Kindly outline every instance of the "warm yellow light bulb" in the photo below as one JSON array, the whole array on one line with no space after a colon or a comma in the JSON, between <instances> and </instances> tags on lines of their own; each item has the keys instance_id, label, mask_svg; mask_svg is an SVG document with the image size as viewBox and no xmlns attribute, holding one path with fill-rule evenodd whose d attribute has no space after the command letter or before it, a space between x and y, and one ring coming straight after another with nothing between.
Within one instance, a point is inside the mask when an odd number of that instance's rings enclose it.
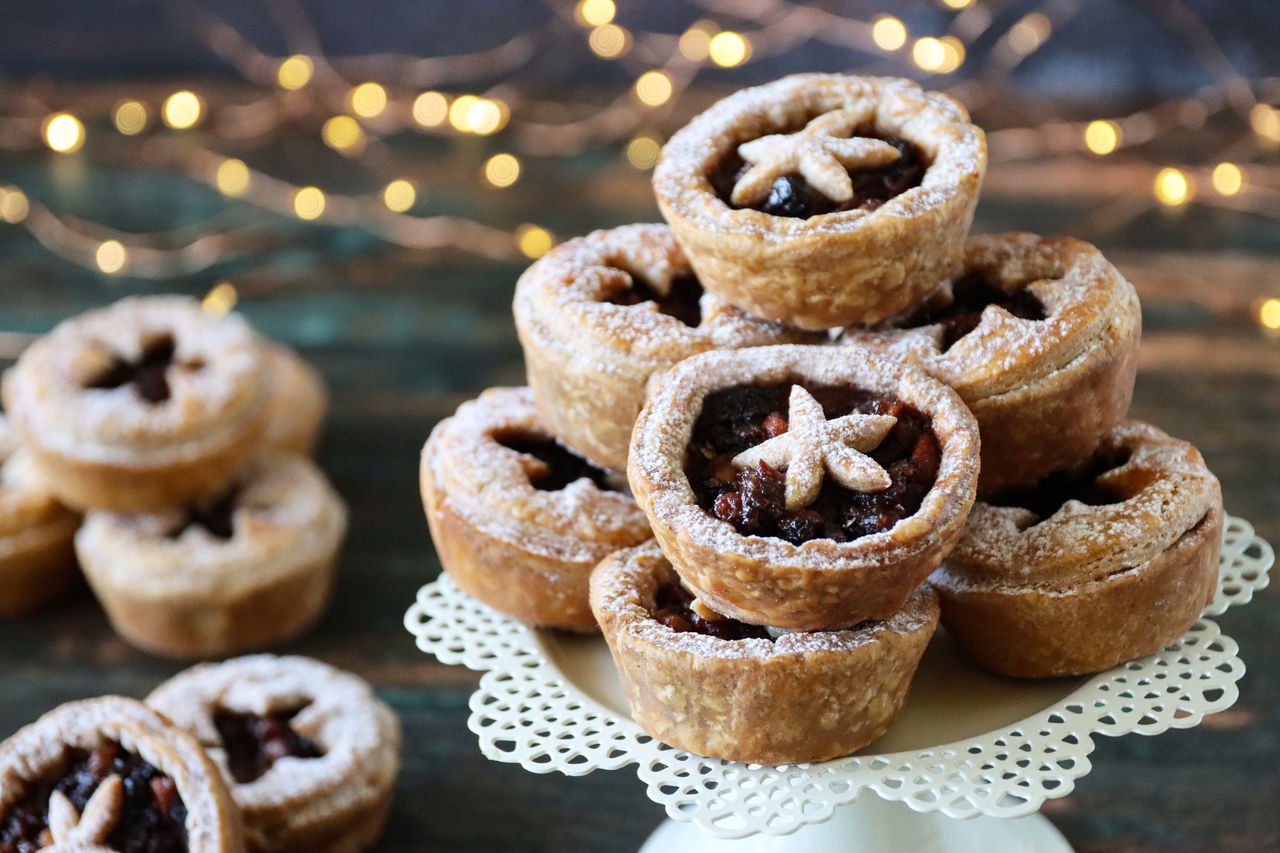
<instances>
[{"instance_id":1,"label":"warm yellow light bulb","mask_svg":"<svg viewBox=\"0 0 1280 853\"><path fill-rule=\"evenodd\" d=\"M1084 142L1089 151L1100 156L1109 154L1116 150L1121 140L1120 127L1110 120L1093 120L1086 126L1084 134Z\"/></svg>"},{"instance_id":2,"label":"warm yellow light bulb","mask_svg":"<svg viewBox=\"0 0 1280 853\"><path fill-rule=\"evenodd\" d=\"M484 98L477 98L469 103L464 122L467 130L478 135L489 135L504 127L509 113L505 104L501 102Z\"/></svg>"},{"instance_id":3,"label":"warm yellow light bulb","mask_svg":"<svg viewBox=\"0 0 1280 853\"><path fill-rule=\"evenodd\" d=\"M306 86L312 78L314 70L313 61L307 56L299 54L288 57L281 62L277 71L277 82L280 87L291 91L300 89Z\"/></svg>"},{"instance_id":4,"label":"warm yellow light bulb","mask_svg":"<svg viewBox=\"0 0 1280 853\"><path fill-rule=\"evenodd\" d=\"M603 59L613 59L622 56L629 50L631 42L630 33L625 29L615 24L609 23L593 28L588 38L588 44L593 53Z\"/></svg>"},{"instance_id":5,"label":"warm yellow light bulb","mask_svg":"<svg viewBox=\"0 0 1280 853\"><path fill-rule=\"evenodd\" d=\"M916 40L912 49L912 58L916 65L923 70L931 72L939 71L947 61L947 54L942 42L938 39L933 37L923 37Z\"/></svg>"},{"instance_id":6,"label":"warm yellow light bulb","mask_svg":"<svg viewBox=\"0 0 1280 853\"><path fill-rule=\"evenodd\" d=\"M500 153L494 155L487 160L484 167L484 177L491 185L501 188L509 187L519 179L521 169L519 160L513 155L506 153Z\"/></svg>"},{"instance_id":7,"label":"warm yellow light bulb","mask_svg":"<svg viewBox=\"0 0 1280 853\"><path fill-rule=\"evenodd\" d=\"M973 5L976 0L941 0L942 5L950 9L957 10L963 10Z\"/></svg>"},{"instance_id":8,"label":"warm yellow light bulb","mask_svg":"<svg viewBox=\"0 0 1280 853\"><path fill-rule=\"evenodd\" d=\"M1271 142L1280 142L1280 110L1264 103L1257 103L1250 110L1250 124L1255 133L1261 137Z\"/></svg>"},{"instance_id":9,"label":"warm yellow light bulb","mask_svg":"<svg viewBox=\"0 0 1280 853\"><path fill-rule=\"evenodd\" d=\"M413 103L412 112L415 121L425 127L435 127L440 125L448 118L449 110L449 103L447 97L440 92L428 91L419 95Z\"/></svg>"},{"instance_id":10,"label":"warm yellow light bulb","mask_svg":"<svg viewBox=\"0 0 1280 853\"><path fill-rule=\"evenodd\" d=\"M350 94L350 105L353 112L364 118L372 118L381 114L386 108L388 100L385 88L380 84L373 82L364 82L353 88Z\"/></svg>"},{"instance_id":11,"label":"warm yellow light bulb","mask_svg":"<svg viewBox=\"0 0 1280 853\"><path fill-rule=\"evenodd\" d=\"M49 148L56 152L63 153L70 153L78 150L83 146L85 139L85 128L78 118L71 114L63 112L54 114L45 119L43 126L43 134L45 141Z\"/></svg>"},{"instance_id":12,"label":"warm yellow light bulb","mask_svg":"<svg viewBox=\"0 0 1280 853\"><path fill-rule=\"evenodd\" d=\"M1007 37L1009 46L1016 54L1024 56L1036 51L1050 36L1053 27L1047 16L1037 11L1024 16L1010 28Z\"/></svg>"},{"instance_id":13,"label":"warm yellow light bulb","mask_svg":"<svg viewBox=\"0 0 1280 853\"><path fill-rule=\"evenodd\" d=\"M233 310L238 301L238 294L234 285L228 281L221 281L214 285L202 301L202 307L205 312L217 317L224 317Z\"/></svg>"},{"instance_id":14,"label":"warm yellow light bulb","mask_svg":"<svg viewBox=\"0 0 1280 853\"><path fill-rule=\"evenodd\" d=\"M393 212L402 213L411 209L415 204L417 197L416 189L412 183L406 179L396 179L387 184L383 192L383 200L386 207Z\"/></svg>"},{"instance_id":15,"label":"warm yellow light bulb","mask_svg":"<svg viewBox=\"0 0 1280 853\"><path fill-rule=\"evenodd\" d=\"M473 95L467 94L456 98L449 109L448 116L450 122L454 129L461 132L470 132L470 110L480 99Z\"/></svg>"},{"instance_id":16,"label":"warm yellow light bulb","mask_svg":"<svg viewBox=\"0 0 1280 853\"><path fill-rule=\"evenodd\" d=\"M1211 174L1212 185L1217 192L1225 196L1233 196L1237 194L1243 189L1245 181L1244 173L1240 166L1230 162L1221 162L1216 165Z\"/></svg>"},{"instance_id":17,"label":"warm yellow light bulb","mask_svg":"<svg viewBox=\"0 0 1280 853\"><path fill-rule=\"evenodd\" d=\"M162 110L162 116L165 124L171 128L180 130L192 128L200 121L203 113L203 102L194 92L183 90L172 94L165 100Z\"/></svg>"},{"instance_id":18,"label":"warm yellow light bulb","mask_svg":"<svg viewBox=\"0 0 1280 853\"><path fill-rule=\"evenodd\" d=\"M127 262L127 250L118 240L107 240L98 245L95 255L95 260L98 267L104 273L112 275L122 272Z\"/></svg>"},{"instance_id":19,"label":"warm yellow light bulb","mask_svg":"<svg viewBox=\"0 0 1280 853\"><path fill-rule=\"evenodd\" d=\"M149 118L148 109L144 103L130 98L117 103L113 111L113 121L117 131L124 135L136 135L145 129Z\"/></svg>"},{"instance_id":20,"label":"warm yellow light bulb","mask_svg":"<svg viewBox=\"0 0 1280 853\"><path fill-rule=\"evenodd\" d=\"M1261 303L1258 312L1259 322L1268 329L1273 330L1280 330L1280 298L1268 298Z\"/></svg>"},{"instance_id":21,"label":"warm yellow light bulb","mask_svg":"<svg viewBox=\"0 0 1280 853\"><path fill-rule=\"evenodd\" d=\"M708 59L710 41L719 28L712 22L703 20L695 23L681 35L678 41L678 48L682 56L689 61L700 62Z\"/></svg>"},{"instance_id":22,"label":"warm yellow light bulb","mask_svg":"<svg viewBox=\"0 0 1280 853\"><path fill-rule=\"evenodd\" d=\"M635 84L634 88L637 98L645 105L655 107L664 104L671 98L673 91L673 85L670 77L664 72L660 70L652 70L640 75Z\"/></svg>"},{"instance_id":23,"label":"warm yellow light bulb","mask_svg":"<svg viewBox=\"0 0 1280 853\"><path fill-rule=\"evenodd\" d=\"M24 192L16 186L9 187L0 189L0 219L11 224L16 224L25 220L30 210L30 203Z\"/></svg>"},{"instance_id":24,"label":"warm yellow light bulb","mask_svg":"<svg viewBox=\"0 0 1280 853\"><path fill-rule=\"evenodd\" d=\"M247 191L250 181L250 173L245 163L237 158L229 158L220 163L215 174L215 183L220 192L231 197L237 197Z\"/></svg>"},{"instance_id":25,"label":"warm yellow light bulb","mask_svg":"<svg viewBox=\"0 0 1280 853\"><path fill-rule=\"evenodd\" d=\"M592 27L601 26L612 22L616 14L616 6L613 0L580 0L575 9L575 17L581 25Z\"/></svg>"},{"instance_id":26,"label":"warm yellow light bulb","mask_svg":"<svg viewBox=\"0 0 1280 853\"><path fill-rule=\"evenodd\" d=\"M1168 206L1179 206L1187 202L1193 194L1193 187L1187 176L1177 168L1168 167L1160 170L1156 177L1154 184L1154 193L1159 202Z\"/></svg>"},{"instance_id":27,"label":"warm yellow light bulb","mask_svg":"<svg viewBox=\"0 0 1280 853\"><path fill-rule=\"evenodd\" d=\"M340 115L328 119L322 127L322 139L327 145L341 153L351 155L356 154L363 150L365 139L365 134L359 123L352 116Z\"/></svg>"},{"instance_id":28,"label":"warm yellow light bulb","mask_svg":"<svg viewBox=\"0 0 1280 853\"><path fill-rule=\"evenodd\" d=\"M872 26L872 38L877 47L885 51L897 51L905 45L908 37L908 32L904 23L899 19L891 15L882 15L876 19Z\"/></svg>"},{"instance_id":29,"label":"warm yellow light bulb","mask_svg":"<svg viewBox=\"0 0 1280 853\"><path fill-rule=\"evenodd\" d=\"M293 205L295 215L304 220L314 220L323 215L326 205L326 197L323 191L313 186L299 188L294 194Z\"/></svg>"},{"instance_id":30,"label":"warm yellow light bulb","mask_svg":"<svg viewBox=\"0 0 1280 853\"><path fill-rule=\"evenodd\" d=\"M944 36L939 40L942 46L944 58L942 64L938 69L938 73L949 74L959 69L963 63L966 55L964 44L957 38L953 36Z\"/></svg>"},{"instance_id":31,"label":"warm yellow light bulb","mask_svg":"<svg viewBox=\"0 0 1280 853\"><path fill-rule=\"evenodd\" d=\"M647 170L655 167L660 151L660 141L648 135L641 135L631 139L626 148L626 157L629 164L636 169Z\"/></svg>"},{"instance_id":32,"label":"warm yellow light bulb","mask_svg":"<svg viewBox=\"0 0 1280 853\"><path fill-rule=\"evenodd\" d=\"M734 67L740 65L749 59L751 52L751 45L747 38L741 34L731 31L722 31L712 37L708 46L709 55L713 63L722 67Z\"/></svg>"},{"instance_id":33,"label":"warm yellow light bulb","mask_svg":"<svg viewBox=\"0 0 1280 853\"><path fill-rule=\"evenodd\" d=\"M526 224L517 229L516 236L517 245L522 254L531 259L540 258L548 252L554 244L554 238L548 230L536 225Z\"/></svg>"}]
</instances>

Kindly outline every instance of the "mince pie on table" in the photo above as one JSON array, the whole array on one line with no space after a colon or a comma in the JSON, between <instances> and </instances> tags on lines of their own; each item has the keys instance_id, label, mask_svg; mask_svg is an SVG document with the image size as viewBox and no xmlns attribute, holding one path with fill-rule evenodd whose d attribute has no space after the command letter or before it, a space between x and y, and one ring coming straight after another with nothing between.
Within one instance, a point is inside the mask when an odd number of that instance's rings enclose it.
<instances>
[{"instance_id":1,"label":"mince pie on table","mask_svg":"<svg viewBox=\"0 0 1280 853\"><path fill-rule=\"evenodd\" d=\"M1016 233L971 238L966 245L964 270L928 302L873 329L846 329L844 340L918 366L955 389L977 417L982 437L981 490L986 491L1027 483L1086 458L1127 412L1133 391L1141 323L1139 301L1131 284L1091 245L1072 239Z\"/></svg>"},{"instance_id":2,"label":"mince pie on table","mask_svg":"<svg viewBox=\"0 0 1280 853\"><path fill-rule=\"evenodd\" d=\"M421 462L421 491L432 537L444 568L461 588L485 604L531 625L585 631L596 629L588 599L588 579L591 569L608 554L651 538L646 518L626 491L621 477L596 467L557 442L544 426L528 388L493 388L459 407L456 413L436 426L425 445Z\"/></svg>"},{"instance_id":3,"label":"mince pie on table","mask_svg":"<svg viewBox=\"0 0 1280 853\"><path fill-rule=\"evenodd\" d=\"M303 360L294 350L280 344L264 343L263 350L269 383L266 424L262 440L266 446L308 456L314 451L328 406L328 393L323 380L317 371Z\"/></svg>"},{"instance_id":4,"label":"mince pie on table","mask_svg":"<svg viewBox=\"0 0 1280 853\"><path fill-rule=\"evenodd\" d=\"M113 853L245 853L240 816L217 769L196 741L155 711L134 699L104 697L62 705L0 744L0 850L10 853Z\"/></svg>"},{"instance_id":5,"label":"mince pie on table","mask_svg":"<svg viewBox=\"0 0 1280 853\"><path fill-rule=\"evenodd\" d=\"M705 294L666 225L632 225L590 234L557 247L525 271L517 286L513 309L527 367L529 384L546 427L569 447L599 466L624 471L631 432L651 379L685 357L709 350L803 341L814 336L758 319Z\"/></svg>"},{"instance_id":6,"label":"mince pie on table","mask_svg":"<svg viewBox=\"0 0 1280 853\"><path fill-rule=\"evenodd\" d=\"M330 596L337 554L346 530L346 507L319 470L306 457L264 452L249 463L222 493L183 508L150 513L121 514L90 512L76 537L76 548L84 573L117 631L129 642L152 653L174 657L214 657L261 648L299 635L319 617Z\"/></svg>"},{"instance_id":7,"label":"mince pie on table","mask_svg":"<svg viewBox=\"0 0 1280 853\"><path fill-rule=\"evenodd\" d=\"M1096 672L1156 651L1178 639L1193 624L1216 591L1224 512L1219 484L1194 447L1142 422L1126 421L1112 430L1092 457L1073 468L1053 474L1032 485L983 497L974 507L963 538L931 580L941 597L944 625L976 661L995 672L1020 677L1052 677Z\"/></svg>"},{"instance_id":8,"label":"mince pie on table","mask_svg":"<svg viewBox=\"0 0 1280 853\"><path fill-rule=\"evenodd\" d=\"M629 481L663 551L687 586L712 610L749 623L798 630L841 628L870 619L892 619L957 540L975 495L978 457L977 424L953 391L914 368L889 362L853 347L781 346L710 353L688 359L669 372L642 412L633 436Z\"/></svg>"},{"instance_id":9,"label":"mince pie on table","mask_svg":"<svg viewBox=\"0 0 1280 853\"><path fill-rule=\"evenodd\" d=\"M54 494L73 508L142 511L164 508L208 496L224 488L254 448L262 431L267 387L259 339L239 316L215 317L201 310L199 302L183 297L130 298L67 321L31 345L3 379L4 402L14 426Z\"/></svg>"},{"instance_id":10,"label":"mince pie on table","mask_svg":"<svg viewBox=\"0 0 1280 853\"><path fill-rule=\"evenodd\" d=\"M720 101L672 137L663 150L652 181L661 210L707 291L754 314L810 330L881 320L915 304L958 268L986 165L986 139L957 102L907 80L804 73L738 92Z\"/></svg>"},{"instance_id":11,"label":"mince pie on table","mask_svg":"<svg viewBox=\"0 0 1280 853\"><path fill-rule=\"evenodd\" d=\"M913 675L938 622L938 600L926 583L911 592L901 610L882 621L868 621L847 629L808 633L767 629L718 615L686 590L655 542L617 553L600 564L591 577L591 604L609 644L635 720L651 735L666 744L704 756L763 764L787 764L827 760L850 754L884 735L901 709Z\"/></svg>"},{"instance_id":12,"label":"mince pie on table","mask_svg":"<svg viewBox=\"0 0 1280 853\"><path fill-rule=\"evenodd\" d=\"M5 417L0 414L0 617L23 614L59 598L77 584L79 574L75 565L73 539L80 522L79 516L62 506L52 495L44 484L29 455L21 449Z\"/></svg>"},{"instance_id":13,"label":"mince pie on table","mask_svg":"<svg viewBox=\"0 0 1280 853\"><path fill-rule=\"evenodd\" d=\"M220 769L243 816L249 849L258 853L358 853L373 847L384 825L400 763L401 733L396 713L375 697L367 682L308 658L259 655L216 664L199 665L173 678L153 692L146 702L196 738Z\"/></svg>"}]
</instances>

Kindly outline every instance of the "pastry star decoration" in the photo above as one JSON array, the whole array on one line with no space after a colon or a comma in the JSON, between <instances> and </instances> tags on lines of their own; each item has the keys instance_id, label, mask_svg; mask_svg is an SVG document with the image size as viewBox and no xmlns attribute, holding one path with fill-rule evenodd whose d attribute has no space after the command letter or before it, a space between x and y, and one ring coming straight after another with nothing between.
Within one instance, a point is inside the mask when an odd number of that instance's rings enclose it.
<instances>
[{"instance_id":1,"label":"pastry star decoration","mask_svg":"<svg viewBox=\"0 0 1280 853\"><path fill-rule=\"evenodd\" d=\"M790 394L787 431L735 456L731 463L738 468L752 467L764 462L775 468L786 468L785 502L787 510L793 512L811 504L818 496L826 472L845 488L864 493L882 491L891 485L890 476L879 464L864 454L879 445L898 421L894 416L853 413L828 421L820 403L804 388L793 384Z\"/></svg>"},{"instance_id":2,"label":"pastry star decoration","mask_svg":"<svg viewBox=\"0 0 1280 853\"><path fill-rule=\"evenodd\" d=\"M776 179L798 172L807 182L834 202L847 202L853 197L854 190L849 170L875 168L893 163L901 156L898 149L882 140L850 136L863 122L862 117L848 110L835 110L814 118L801 130L795 133L767 135L739 146L738 155L752 166L736 183L731 194L732 204L743 206L758 203L767 197Z\"/></svg>"},{"instance_id":3,"label":"pastry star decoration","mask_svg":"<svg viewBox=\"0 0 1280 853\"><path fill-rule=\"evenodd\" d=\"M102 782L87 802L83 814L79 813L67 797L60 791L54 791L50 798L48 810L48 826L53 844L45 846L70 847L79 850L89 850L103 846L120 818L124 803L124 786L119 776L113 775Z\"/></svg>"}]
</instances>

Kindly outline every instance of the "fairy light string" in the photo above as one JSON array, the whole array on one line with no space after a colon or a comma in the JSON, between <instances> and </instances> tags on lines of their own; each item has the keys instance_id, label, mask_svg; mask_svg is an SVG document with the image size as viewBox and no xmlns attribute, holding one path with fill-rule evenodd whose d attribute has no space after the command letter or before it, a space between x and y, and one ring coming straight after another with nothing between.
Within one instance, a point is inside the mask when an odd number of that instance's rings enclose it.
<instances>
[{"instance_id":1,"label":"fairy light string","mask_svg":"<svg viewBox=\"0 0 1280 853\"><path fill-rule=\"evenodd\" d=\"M435 57L382 54L328 58L299 4L279 4L288 54L269 56L215 14L193 2L179 4L200 41L250 85L250 99L226 99L193 86L163 94L119 90L111 97L43 84L38 96L14 86L0 90L0 150L47 150L50 157L99 157L107 136L134 141L147 163L179 169L229 200L309 222L360 227L394 245L414 250L450 250L496 260L539 257L555 243L550 231L533 222L507 229L463 217L423 214L433 190L384 139L402 133L447 137L502 137L474 177L497 193L520 182L528 157L556 158L613 145L624 163L642 171L653 167L661 144L689 111L681 99L701 77L751 64L818 41L854 52L861 72L921 74L927 86L948 91L968 104L987 127L992 165L1090 158L1116 158L1149 174L1145 185L1124 186L1097 221L1116 227L1152 209L1210 205L1280 220L1280 170L1270 165L1280 145L1280 78L1249 80L1235 71L1211 30L1182 0L1147 0L1158 18L1214 76L1212 84L1129 113L1021 125L1000 96L1010 75L1081 11L1081 0L1047 0L1009 21L984 0L938 0L949 24L938 32L915 32L888 11L855 18L787 0L695 0L701 15L678 32L649 32L629 25L625 0L583 0L573 5L547 1L548 21L477 52ZM268 222L229 226L211 220L186 227L198 236L176 241L164 233L126 234L53 211L20 186L0 186L0 224L26 228L46 248L74 263L109 275L159 279L197 273L262 244ZM250 166L252 153L285 135L314 132L332 149L369 167L377 181L365 194L334 194L321 184L295 185ZM597 62L623 66L631 81L603 103L550 101L524 93L513 81L550 49L576 40ZM1208 163L1156 162L1142 156L1144 146L1173 133L1212 136L1219 160ZM196 145L164 145L163 134L192 134ZM1233 141L1222 144L1224 122L1239 126ZM981 38L991 46L976 57L971 47Z\"/></svg>"}]
</instances>

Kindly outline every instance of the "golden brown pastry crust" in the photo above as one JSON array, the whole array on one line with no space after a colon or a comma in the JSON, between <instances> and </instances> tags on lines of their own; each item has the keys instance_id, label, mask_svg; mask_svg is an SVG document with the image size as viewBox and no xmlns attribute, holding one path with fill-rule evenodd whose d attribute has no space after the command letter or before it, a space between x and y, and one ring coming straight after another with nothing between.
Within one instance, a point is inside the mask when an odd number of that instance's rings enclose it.
<instances>
[{"instance_id":1,"label":"golden brown pastry crust","mask_svg":"<svg viewBox=\"0 0 1280 853\"><path fill-rule=\"evenodd\" d=\"M1024 233L972 237L966 245L964 273L976 273L1006 293L1026 286L1044 305L1046 316L1042 321L1020 319L997 305L985 308L979 326L943 352L941 325L900 328L908 314L871 329L847 329L842 339L919 367L955 389L978 420L984 449L979 487L984 492L1032 482L1052 471L1068 467L1090 455L1104 436L1127 413L1133 390L1141 325L1139 301L1131 284L1092 245L1069 238L1050 238ZM935 298L950 301L949 285Z\"/></svg>"},{"instance_id":2,"label":"golden brown pastry crust","mask_svg":"<svg viewBox=\"0 0 1280 853\"><path fill-rule=\"evenodd\" d=\"M1090 506L1071 500L1049 518L1039 522L1029 510L977 502L961 542L931 579L942 600L945 627L980 664L999 673L1023 677L1052 677L1097 672L1155 651L1176 640L1195 621L1216 592L1224 513L1219 485L1194 446L1172 438L1150 425L1129 420L1112 430L1103 441L1103 452L1130 451L1129 461L1098 479L1125 499L1113 504Z\"/></svg>"},{"instance_id":3,"label":"golden brown pastry crust","mask_svg":"<svg viewBox=\"0 0 1280 853\"><path fill-rule=\"evenodd\" d=\"M398 718L390 707L377 699L367 682L309 658L258 655L216 664L199 665L174 677L154 691L146 702L198 739L220 770L243 816L250 850L265 853L355 853L372 848L382 831L400 764L401 732ZM298 710L289 725L320 747L324 754L316 759L280 759L258 780L237 784L229 769L225 749L213 719L220 710L264 716Z\"/></svg>"},{"instance_id":4,"label":"golden brown pastry crust","mask_svg":"<svg viewBox=\"0 0 1280 853\"><path fill-rule=\"evenodd\" d=\"M30 346L3 379L3 395L8 414L50 488L66 505L79 509L98 508L116 511L145 511L175 506L222 490L255 447L263 426L265 390L261 352L257 337L237 315L218 319L203 312L196 300L167 296L130 298L64 322ZM108 390L85 388L120 356L136 360L148 343L171 335L175 345L175 365L166 372L172 395L164 403L147 403L128 385Z\"/></svg>"},{"instance_id":5,"label":"golden brown pastry crust","mask_svg":"<svg viewBox=\"0 0 1280 853\"><path fill-rule=\"evenodd\" d=\"M188 812L186 826L189 853L244 853L245 847L240 816L217 769L195 740L155 711L132 699L109 696L61 705L0 744L0 817L26 794L27 786L58 775L67 749L94 750L114 741L172 778ZM65 844L51 848L67 852L103 849Z\"/></svg>"},{"instance_id":6,"label":"golden brown pastry crust","mask_svg":"<svg viewBox=\"0 0 1280 853\"><path fill-rule=\"evenodd\" d=\"M338 550L346 529L346 510L341 500L313 463L299 455L267 453L255 458L240 474L233 512L234 535L224 541L198 525L184 528L186 509L131 515L91 512L76 537L76 547L84 572L117 631L131 643L150 652L171 657L214 657L266 647L302 633L323 613L332 586Z\"/></svg>"},{"instance_id":7,"label":"golden brown pastry crust","mask_svg":"<svg viewBox=\"0 0 1280 853\"><path fill-rule=\"evenodd\" d=\"M960 536L975 494L979 448L977 425L954 392L914 368L885 361L855 347L778 346L709 353L686 360L669 372L642 412L635 429L628 473L632 491L653 526L654 535L684 582L714 610L745 622L797 630L819 630L853 625L867 619L887 619L896 614ZM715 390L736 385L800 380L820 384L850 384L869 391L890 394L929 416L942 457L936 480L918 511L886 531L843 543L821 538L797 546L779 538L740 535L731 525L701 510L684 471L686 450L705 397Z\"/></svg>"},{"instance_id":8,"label":"golden brown pastry crust","mask_svg":"<svg viewBox=\"0 0 1280 853\"><path fill-rule=\"evenodd\" d=\"M79 517L59 504L44 485L29 456L21 450L4 416L0 414L0 616L13 616L26 613L59 599L78 583L79 574L76 568L72 542L80 521Z\"/></svg>"},{"instance_id":9,"label":"golden brown pastry crust","mask_svg":"<svg viewBox=\"0 0 1280 853\"><path fill-rule=\"evenodd\" d=\"M814 330L881 320L915 304L958 268L986 165L986 139L957 102L908 80L803 73L739 92L717 103L672 137L664 148L652 180L660 209L707 290L759 317ZM873 211L858 209L803 218L777 217L748 208L735 210L719 198L708 177L742 144L772 133L796 129L809 119L839 109L870 111L879 130L915 143L931 162L920 186L905 191Z\"/></svg>"},{"instance_id":10,"label":"golden brown pastry crust","mask_svg":"<svg viewBox=\"0 0 1280 853\"><path fill-rule=\"evenodd\" d=\"M938 621L938 601L925 584L917 588L900 611L887 620L832 632L783 634L776 639L724 640L701 634L677 632L652 618L655 595L663 585L680 581L654 542L608 557L591 576L591 602L614 658L635 719L649 734L666 744L710 757L764 764L786 764L827 760L846 755L871 743L886 732L903 706L911 679Z\"/></svg>"},{"instance_id":11,"label":"golden brown pastry crust","mask_svg":"<svg viewBox=\"0 0 1280 853\"><path fill-rule=\"evenodd\" d=\"M263 352L267 368L269 392L265 430L261 440L265 446L302 455L311 455L314 451L327 412L329 400L323 378L293 350L280 344L264 343Z\"/></svg>"},{"instance_id":12,"label":"golden brown pastry crust","mask_svg":"<svg viewBox=\"0 0 1280 853\"><path fill-rule=\"evenodd\" d=\"M458 412L435 427L424 448L420 467L422 498L434 542L444 568L459 586L477 599L528 624L580 631L596 630L588 599L588 577L592 568L609 553L641 543L652 536L644 515L627 494L599 489L590 479L582 478L557 491L538 491L528 478L545 463L499 444L494 436L521 435L550 439L527 388L493 388L459 407Z\"/></svg>"},{"instance_id":13,"label":"golden brown pastry crust","mask_svg":"<svg viewBox=\"0 0 1280 853\"><path fill-rule=\"evenodd\" d=\"M624 471L631 431L652 379L685 357L709 350L803 341L814 336L756 319L712 297L703 297L701 322L695 328L659 311L653 301L632 305L614 305L607 300L630 286L634 276L663 287L692 271L666 226L645 224L594 232L556 247L521 275L514 300L514 316L525 356L529 384L545 426L565 444L598 466Z\"/></svg>"}]
</instances>

